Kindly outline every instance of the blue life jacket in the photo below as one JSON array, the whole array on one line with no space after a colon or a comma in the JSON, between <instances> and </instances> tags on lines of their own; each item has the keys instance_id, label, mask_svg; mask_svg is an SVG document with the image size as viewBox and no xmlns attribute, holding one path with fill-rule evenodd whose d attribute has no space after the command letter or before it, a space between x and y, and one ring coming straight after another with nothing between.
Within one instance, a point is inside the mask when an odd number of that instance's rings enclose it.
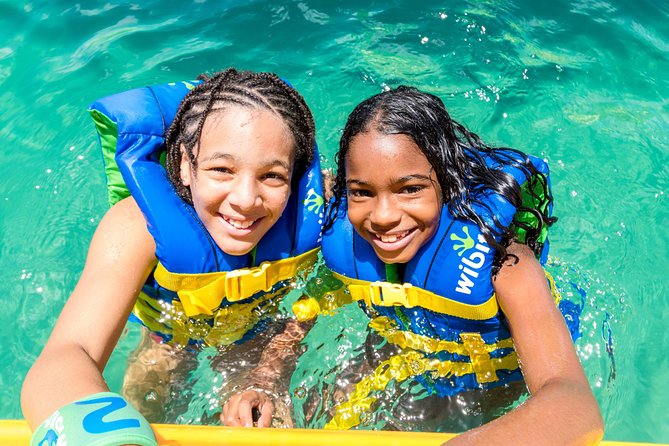
<instances>
[{"instance_id":1,"label":"blue life jacket","mask_svg":"<svg viewBox=\"0 0 669 446\"><path fill-rule=\"evenodd\" d=\"M442 209L439 225L435 234L405 266L403 283L390 283L386 275L387 266L376 255L372 246L356 233L347 217L345 203L340 209L333 226L324 233L322 251L326 265L346 284L353 299L359 301L373 317L370 326L392 343L422 352L423 364L414 378L428 382L439 395L452 395L464 390L482 387L492 387L522 378L508 327L498 305L492 283L492 270L495 251L488 243L475 223L453 216L446 205ZM518 182L523 192L523 206L545 210L549 216L553 208L550 196L537 199L527 194L527 187L549 190L548 166L540 159L530 156L530 161L541 175L529 182L522 170L512 165L502 167L487 159L490 168L502 168ZM479 203L472 205L473 210L491 226L496 217L504 228L512 224L517 209L500 195L490 193L477 196ZM546 232L539 239L543 246L540 258L541 262L547 260L549 245ZM521 156L513 152L506 152L518 162ZM531 225L530 217L524 219ZM549 279L555 293L553 282Z\"/></svg>"},{"instance_id":2,"label":"blue life jacket","mask_svg":"<svg viewBox=\"0 0 669 446\"><path fill-rule=\"evenodd\" d=\"M292 192L284 213L258 244L253 255L228 255L217 246L192 207L178 196L159 160L164 153L165 134L183 97L202 81L189 81L135 89L103 98L93 103L89 109L100 137L111 204L131 193L145 217L148 229L155 241L158 266L140 295L134 310L134 316L165 340L181 344L199 342L214 344L233 342L248 332L257 319L257 307L285 287L298 272L315 261L320 241L323 216L322 184L319 157L316 148L313 161ZM218 329L220 336L213 336Z\"/></svg>"}]
</instances>

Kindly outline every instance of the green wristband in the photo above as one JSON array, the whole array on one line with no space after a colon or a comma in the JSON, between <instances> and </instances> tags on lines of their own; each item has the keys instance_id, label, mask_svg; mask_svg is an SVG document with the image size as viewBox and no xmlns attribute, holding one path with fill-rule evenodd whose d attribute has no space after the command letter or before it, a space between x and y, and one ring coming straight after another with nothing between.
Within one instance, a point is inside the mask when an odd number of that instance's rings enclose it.
<instances>
[{"instance_id":1,"label":"green wristband","mask_svg":"<svg viewBox=\"0 0 669 446\"><path fill-rule=\"evenodd\" d=\"M58 409L40 425L33 435L31 441L30 446L115 446L129 444L144 446L158 446L157 441L147 420L120 395L109 392L101 392L87 397Z\"/></svg>"}]
</instances>

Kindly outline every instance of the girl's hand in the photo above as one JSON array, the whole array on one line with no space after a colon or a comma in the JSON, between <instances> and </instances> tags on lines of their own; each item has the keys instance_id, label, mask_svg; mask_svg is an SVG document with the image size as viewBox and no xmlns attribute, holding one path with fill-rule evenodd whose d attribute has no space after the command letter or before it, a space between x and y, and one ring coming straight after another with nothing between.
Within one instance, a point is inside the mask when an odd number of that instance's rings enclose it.
<instances>
[{"instance_id":1,"label":"girl's hand","mask_svg":"<svg viewBox=\"0 0 669 446\"><path fill-rule=\"evenodd\" d=\"M270 396L264 392L251 389L234 395L224 404L220 419L224 426L263 427L268 427L271 425L273 412L274 408Z\"/></svg>"}]
</instances>

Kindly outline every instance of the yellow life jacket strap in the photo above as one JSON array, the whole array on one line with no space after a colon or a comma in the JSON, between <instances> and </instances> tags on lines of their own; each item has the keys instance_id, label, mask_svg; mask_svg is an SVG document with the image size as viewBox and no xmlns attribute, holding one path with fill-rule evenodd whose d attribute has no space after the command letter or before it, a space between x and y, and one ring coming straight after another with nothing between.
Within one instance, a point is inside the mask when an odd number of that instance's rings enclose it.
<instances>
[{"instance_id":1,"label":"yellow life jacket strap","mask_svg":"<svg viewBox=\"0 0 669 446\"><path fill-rule=\"evenodd\" d=\"M261 318L274 311L282 297L289 291L289 286L284 286L263 294L258 299L217 309L212 316L190 317L186 316L182 304L177 300L167 303L141 292L133 310L134 315L153 332L170 337L167 343L172 345L186 347L191 339L209 346L223 346L231 344L242 338L248 331L252 329Z\"/></svg>"},{"instance_id":2,"label":"yellow life jacket strap","mask_svg":"<svg viewBox=\"0 0 669 446\"><path fill-rule=\"evenodd\" d=\"M382 336L389 342L406 349L407 348L428 354L438 353L443 351L469 358L473 372L479 383L484 383L497 381L496 370L493 366L494 362L491 353L501 349L508 349L513 353L514 346L512 338L501 339L491 344L487 344L480 333L470 332L463 332L459 334L460 342L436 339L404 330L398 330L396 323L389 317L377 317L370 322L369 326ZM518 368L516 364L512 369Z\"/></svg>"},{"instance_id":3,"label":"yellow life jacket strap","mask_svg":"<svg viewBox=\"0 0 669 446\"><path fill-rule=\"evenodd\" d=\"M350 293L353 299L362 301L369 305L386 306L402 306L407 308L420 307L442 314L446 314L469 320L486 320L494 317L499 311L497 300L494 294L486 301L477 305L468 304L447 298L407 283L399 284L378 281L372 282L351 278L334 273L335 277L347 284Z\"/></svg>"},{"instance_id":4,"label":"yellow life jacket strap","mask_svg":"<svg viewBox=\"0 0 669 446\"><path fill-rule=\"evenodd\" d=\"M494 343L490 344L485 343L479 334L480 342L469 333L461 333L460 337L463 342L460 342L437 339L405 330L399 330L395 321L388 317L380 316L370 320L369 327L373 329L381 336L390 342L403 348L409 348L430 354L441 352L446 352L463 356L471 356L477 354L489 354L496 350L514 347L512 338L501 339Z\"/></svg>"},{"instance_id":5,"label":"yellow life jacket strap","mask_svg":"<svg viewBox=\"0 0 669 446\"><path fill-rule=\"evenodd\" d=\"M406 308L419 307L440 313L455 316L463 319L476 320L487 320L498 314L499 308L495 293L486 301L477 305L473 305L460 302L441 296L408 283L400 284L379 281L373 282L350 278L333 272L335 277L348 285L348 289L353 299L365 302L368 306L373 305L388 307L393 306L401 306ZM561 296L551 275L548 271L544 270L550 289L556 304L561 300Z\"/></svg>"},{"instance_id":6,"label":"yellow life jacket strap","mask_svg":"<svg viewBox=\"0 0 669 446\"><path fill-rule=\"evenodd\" d=\"M379 365L371 375L367 376L357 383L347 401L337 406L333 418L325 425L325 429L349 429L360 424L362 415L369 412L377 397L371 396L372 392L378 392L384 390L392 379L399 383L414 376L429 372L433 378L446 378L454 376L462 376L473 373L477 373L477 381L479 377L477 371L478 365L474 363L475 359L471 358L472 362L444 361L434 358L428 358L416 351L408 351L401 354L393 356ZM489 358L487 369L494 377L485 382L492 382L497 380L495 370L514 370L518 368L518 360L515 351L501 358Z\"/></svg>"},{"instance_id":7,"label":"yellow life jacket strap","mask_svg":"<svg viewBox=\"0 0 669 446\"><path fill-rule=\"evenodd\" d=\"M133 308L133 314L146 325L149 330L153 332L160 333L164 332L166 330L166 326L161 321L161 314L163 310L157 309L156 306L160 306L158 302L150 296L143 292L140 293Z\"/></svg>"},{"instance_id":8,"label":"yellow life jacket strap","mask_svg":"<svg viewBox=\"0 0 669 446\"><path fill-rule=\"evenodd\" d=\"M562 298L561 294L557 288L557 286L554 279L550 273L546 270L544 268L544 272L547 279L551 294L553 298L556 305L558 305L560 302Z\"/></svg>"},{"instance_id":9,"label":"yellow life jacket strap","mask_svg":"<svg viewBox=\"0 0 669 446\"><path fill-rule=\"evenodd\" d=\"M315 262L319 248L317 248L297 256L270 262L266 261L256 267L239 269L227 272L218 272L198 274L191 274L171 273L159 262L154 273L154 277L158 284L167 289L177 292L185 313L190 317L200 314L212 315L219 306L224 298L231 302L235 302L249 298L261 291L268 291L277 283L292 278L305 267Z\"/></svg>"}]
</instances>

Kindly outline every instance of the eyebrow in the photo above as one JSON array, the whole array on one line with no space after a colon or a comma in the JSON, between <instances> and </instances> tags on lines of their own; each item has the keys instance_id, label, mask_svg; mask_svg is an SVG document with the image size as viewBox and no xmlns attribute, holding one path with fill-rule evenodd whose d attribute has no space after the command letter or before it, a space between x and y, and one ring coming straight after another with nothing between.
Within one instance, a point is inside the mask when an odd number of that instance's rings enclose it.
<instances>
[{"instance_id":1,"label":"eyebrow","mask_svg":"<svg viewBox=\"0 0 669 446\"><path fill-rule=\"evenodd\" d=\"M228 153L222 152L215 152L210 156L203 160L203 162L211 161L219 159L224 159L232 161L236 161L238 159L233 155ZM289 164L279 159L276 159L263 163L262 167L272 167L277 166L285 168L289 172L291 169Z\"/></svg>"},{"instance_id":2,"label":"eyebrow","mask_svg":"<svg viewBox=\"0 0 669 446\"><path fill-rule=\"evenodd\" d=\"M273 160L263 164L262 167L272 167L277 166L282 167L288 171L292 170L291 169L289 164L281 160L277 159L276 159L274 160Z\"/></svg>"},{"instance_id":3,"label":"eyebrow","mask_svg":"<svg viewBox=\"0 0 669 446\"><path fill-rule=\"evenodd\" d=\"M346 181L347 186L353 185L362 186L369 186L369 183L365 182L361 180L353 179L351 179Z\"/></svg>"},{"instance_id":4,"label":"eyebrow","mask_svg":"<svg viewBox=\"0 0 669 446\"><path fill-rule=\"evenodd\" d=\"M394 181L396 183L405 182L413 180L417 180L432 181L432 180L429 175L417 174L412 174L401 177Z\"/></svg>"},{"instance_id":5,"label":"eyebrow","mask_svg":"<svg viewBox=\"0 0 669 446\"><path fill-rule=\"evenodd\" d=\"M215 160L220 159L224 159L235 160L234 156L230 154L222 152L216 152L211 155L203 160L202 159L203 162Z\"/></svg>"},{"instance_id":6,"label":"eyebrow","mask_svg":"<svg viewBox=\"0 0 669 446\"><path fill-rule=\"evenodd\" d=\"M429 175L417 174L411 174L396 179L392 179L391 184L404 183L413 180L432 181ZM355 179L351 179L346 181L347 185L369 186L369 183L361 180Z\"/></svg>"}]
</instances>

